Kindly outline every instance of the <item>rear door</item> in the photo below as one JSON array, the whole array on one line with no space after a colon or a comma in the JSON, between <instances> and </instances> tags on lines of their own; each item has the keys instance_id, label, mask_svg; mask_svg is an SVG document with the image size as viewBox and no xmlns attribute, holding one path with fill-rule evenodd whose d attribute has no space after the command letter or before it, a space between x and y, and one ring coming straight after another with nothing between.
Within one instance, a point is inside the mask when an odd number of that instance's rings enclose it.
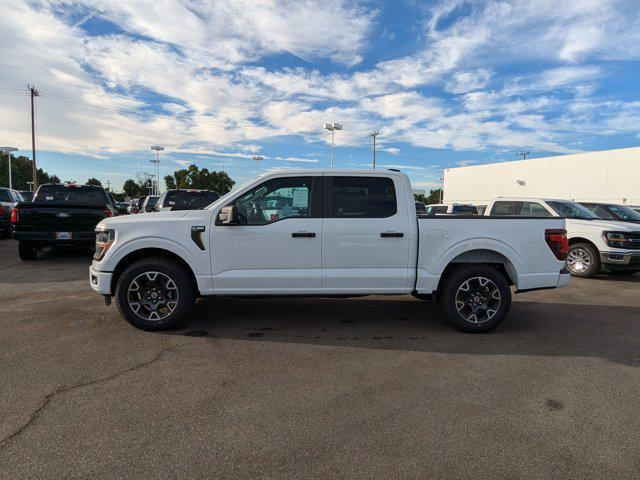
<instances>
[{"instance_id":1,"label":"rear door","mask_svg":"<svg viewBox=\"0 0 640 480\"><path fill-rule=\"evenodd\" d=\"M322 174L272 178L266 180L223 205L236 205L242 223L238 225L212 225L210 244L212 255L213 288L217 294L321 294L321 243L322 225L321 210Z\"/></svg>"},{"instance_id":2,"label":"rear door","mask_svg":"<svg viewBox=\"0 0 640 480\"><path fill-rule=\"evenodd\" d=\"M322 294L381 293L406 293L408 279L413 273L409 271L409 245L410 239L409 218L406 201L402 201L407 193L397 177L387 176L324 174L323 224L322 237Z\"/></svg>"}]
</instances>

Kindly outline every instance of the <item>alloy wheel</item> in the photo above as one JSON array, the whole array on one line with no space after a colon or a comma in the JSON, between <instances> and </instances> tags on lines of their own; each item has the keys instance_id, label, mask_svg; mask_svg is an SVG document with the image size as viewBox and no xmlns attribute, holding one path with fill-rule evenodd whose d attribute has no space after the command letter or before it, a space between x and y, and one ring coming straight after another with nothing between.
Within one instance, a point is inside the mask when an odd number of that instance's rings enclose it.
<instances>
[{"instance_id":1,"label":"alloy wheel","mask_svg":"<svg viewBox=\"0 0 640 480\"><path fill-rule=\"evenodd\" d=\"M167 275L163 273L155 271L149 271L141 274L135 277L130 284L127 293L127 299L129 306L136 315L145 320L154 321L162 320L170 315L175 309L178 303L179 294L175 282Z\"/></svg>"},{"instance_id":2,"label":"alloy wheel","mask_svg":"<svg viewBox=\"0 0 640 480\"><path fill-rule=\"evenodd\" d=\"M456 292L455 299L455 304L458 314L468 322L479 324L489 321L496 315L501 303L501 295L498 287L491 279L484 277L473 277L462 283Z\"/></svg>"},{"instance_id":3,"label":"alloy wheel","mask_svg":"<svg viewBox=\"0 0 640 480\"><path fill-rule=\"evenodd\" d=\"M567 266L572 273L581 274L585 272L590 268L592 261L590 253L586 249L578 247L579 248L572 249L568 254L566 262Z\"/></svg>"}]
</instances>

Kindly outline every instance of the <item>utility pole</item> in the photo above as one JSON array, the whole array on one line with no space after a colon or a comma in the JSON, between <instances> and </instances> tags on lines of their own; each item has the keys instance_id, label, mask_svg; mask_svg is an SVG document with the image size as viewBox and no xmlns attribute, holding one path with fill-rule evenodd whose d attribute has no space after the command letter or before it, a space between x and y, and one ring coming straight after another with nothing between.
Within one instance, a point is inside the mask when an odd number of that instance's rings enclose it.
<instances>
[{"instance_id":1,"label":"utility pole","mask_svg":"<svg viewBox=\"0 0 640 480\"><path fill-rule=\"evenodd\" d=\"M37 174L36 157L35 134L35 124L34 101L35 97L39 96L38 90L33 86L27 86L30 93L31 107L31 117L32 139L32 166L33 186L35 192L38 186Z\"/></svg>"},{"instance_id":2,"label":"utility pole","mask_svg":"<svg viewBox=\"0 0 640 480\"><path fill-rule=\"evenodd\" d=\"M515 155L518 156L522 156L522 160L526 160L526 157L532 152L528 151L522 151L518 152L515 152Z\"/></svg>"},{"instance_id":3,"label":"utility pole","mask_svg":"<svg viewBox=\"0 0 640 480\"><path fill-rule=\"evenodd\" d=\"M373 139L373 169L377 168L376 167L376 136L380 134L380 132L379 131L375 131L369 134Z\"/></svg>"},{"instance_id":4,"label":"utility pole","mask_svg":"<svg viewBox=\"0 0 640 480\"><path fill-rule=\"evenodd\" d=\"M111 184L110 180L108 180L106 181L107 185L107 191L110 191L110 182Z\"/></svg>"}]
</instances>

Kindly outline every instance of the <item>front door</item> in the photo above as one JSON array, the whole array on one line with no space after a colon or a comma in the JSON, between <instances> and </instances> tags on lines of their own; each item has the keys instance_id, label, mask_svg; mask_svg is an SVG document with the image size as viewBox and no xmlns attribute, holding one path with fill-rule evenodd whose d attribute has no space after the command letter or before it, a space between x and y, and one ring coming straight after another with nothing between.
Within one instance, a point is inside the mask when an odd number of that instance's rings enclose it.
<instances>
[{"instance_id":1,"label":"front door","mask_svg":"<svg viewBox=\"0 0 640 480\"><path fill-rule=\"evenodd\" d=\"M225 205L235 204L238 208L240 225L212 225L210 244L212 255L213 289L216 294L246 294L257 295L280 294L319 294L321 290L321 236L322 230L321 205L321 176L306 175L302 176L272 178L243 193ZM217 211L213 220L217 219Z\"/></svg>"},{"instance_id":2,"label":"front door","mask_svg":"<svg viewBox=\"0 0 640 480\"><path fill-rule=\"evenodd\" d=\"M406 202L398 201L405 193L402 185L390 176L345 176L337 175L325 175L324 216L322 238L323 294L390 293L407 293L407 278L412 278L414 274L409 268L410 229Z\"/></svg>"}]
</instances>

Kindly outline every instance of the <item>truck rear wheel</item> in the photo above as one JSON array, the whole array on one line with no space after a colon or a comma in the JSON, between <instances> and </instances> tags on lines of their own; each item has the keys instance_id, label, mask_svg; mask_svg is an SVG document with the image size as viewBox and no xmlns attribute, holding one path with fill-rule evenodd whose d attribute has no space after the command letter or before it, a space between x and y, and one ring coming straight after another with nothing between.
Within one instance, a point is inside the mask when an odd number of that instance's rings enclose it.
<instances>
[{"instance_id":1,"label":"truck rear wheel","mask_svg":"<svg viewBox=\"0 0 640 480\"><path fill-rule=\"evenodd\" d=\"M458 329L465 332L476 333L488 332L501 324L508 314L511 304L511 292L508 281L501 272L489 266L483 265L469 265L455 268L446 278L441 298L441 307L450 322Z\"/></svg>"},{"instance_id":2,"label":"truck rear wheel","mask_svg":"<svg viewBox=\"0 0 640 480\"><path fill-rule=\"evenodd\" d=\"M27 242L22 240L18 242L18 248L19 258L24 261L31 261L37 259L37 250L34 246Z\"/></svg>"},{"instance_id":3,"label":"truck rear wheel","mask_svg":"<svg viewBox=\"0 0 640 480\"><path fill-rule=\"evenodd\" d=\"M145 330L163 330L175 328L194 304L196 289L192 279L184 269L172 260L161 257L153 257L140 260L127 267L117 281L116 292L115 296L119 311L126 320L135 327Z\"/></svg>"},{"instance_id":4,"label":"truck rear wheel","mask_svg":"<svg viewBox=\"0 0 640 480\"><path fill-rule=\"evenodd\" d=\"M573 276L588 278L600 272L600 257L598 251L591 244L585 243L577 243L570 246L569 252L567 257L566 264L567 268Z\"/></svg>"}]
</instances>

